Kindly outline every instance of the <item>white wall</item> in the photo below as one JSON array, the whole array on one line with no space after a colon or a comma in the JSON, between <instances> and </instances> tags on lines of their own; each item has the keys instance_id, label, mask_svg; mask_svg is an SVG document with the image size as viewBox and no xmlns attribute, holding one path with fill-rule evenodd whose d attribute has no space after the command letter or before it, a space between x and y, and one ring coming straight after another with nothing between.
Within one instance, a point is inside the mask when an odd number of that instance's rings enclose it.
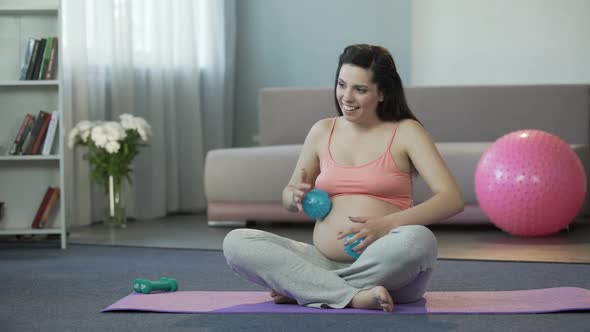
<instances>
[{"instance_id":1,"label":"white wall","mask_svg":"<svg viewBox=\"0 0 590 332\"><path fill-rule=\"evenodd\" d=\"M292 86L307 87L327 87L332 86L338 55L347 44L360 42L380 44L392 50L405 85L586 84L590 84L590 0L368 0L361 2L353 0L238 0L237 10L236 109L234 146L248 146L254 144L251 138L257 134L257 93L260 88Z\"/></svg>"},{"instance_id":2,"label":"white wall","mask_svg":"<svg viewBox=\"0 0 590 332\"><path fill-rule=\"evenodd\" d=\"M410 74L410 60L411 0L245 0L237 0L237 40L235 118L234 146L249 146L253 144L252 138L258 131L257 116L258 118L257 99L259 89L265 87L333 87L339 55L346 46L355 43L367 43L378 44L388 48L394 55L400 75L406 84Z\"/></svg>"},{"instance_id":3,"label":"white wall","mask_svg":"<svg viewBox=\"0 0 590 332\"><path fill-rule=\"evenodd\" d=\"M412 0L411 76L410 83L414 85L543 84L590 84L590 1L584 0Z\"/></svg>"}]
</instances>

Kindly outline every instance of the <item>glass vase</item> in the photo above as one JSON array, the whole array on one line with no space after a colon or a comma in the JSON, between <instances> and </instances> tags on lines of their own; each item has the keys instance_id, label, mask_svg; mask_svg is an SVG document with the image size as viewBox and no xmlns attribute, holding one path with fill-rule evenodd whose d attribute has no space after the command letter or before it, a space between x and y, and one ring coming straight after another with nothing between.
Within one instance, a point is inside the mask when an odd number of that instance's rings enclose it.
<instances>
[{"instance_id":1,"label":"glass vase","mask_svg":"<svg viewBox=\"0 0 590 332\"><path fill-rule=\"evenodd\" d=\"M105 219L104 221L107 226L114 228L127 228L127 219L125 206L124 177L121 176L109 175L105 182Z\"/></svg>"}]
</instances>

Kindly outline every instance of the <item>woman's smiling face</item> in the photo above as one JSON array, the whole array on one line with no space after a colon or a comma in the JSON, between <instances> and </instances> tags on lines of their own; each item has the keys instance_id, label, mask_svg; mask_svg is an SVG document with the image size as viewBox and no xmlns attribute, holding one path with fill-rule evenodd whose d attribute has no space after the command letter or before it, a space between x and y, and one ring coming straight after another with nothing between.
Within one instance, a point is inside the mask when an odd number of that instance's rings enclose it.
<instances>
[{"instance_id":1,"label":"woman's smiling face","mask_svg":"<svg viewBox=\"0 0 590 332\"><path fill-rule=\"evenodd\" d=\"M377 107L379 102L383 101L383 95L379 90L377 84L373 83L372 78L373 73L370 71L361 67L349 64L343 64L339 73L336 89L336 97L340 108L345 118L350 121L358 123L377 118Z\"/></svg>"}]
</instances>

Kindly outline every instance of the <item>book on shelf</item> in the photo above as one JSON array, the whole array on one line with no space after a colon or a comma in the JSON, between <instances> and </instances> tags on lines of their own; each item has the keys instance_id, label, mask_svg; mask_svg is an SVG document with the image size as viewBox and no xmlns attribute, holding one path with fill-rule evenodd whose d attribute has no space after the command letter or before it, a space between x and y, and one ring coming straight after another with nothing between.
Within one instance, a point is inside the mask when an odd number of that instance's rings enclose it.
<instances>
[{"instance_id":1,"label":"book on shelf","mask_svg":"<svg viewBox=\"0 0 590 332\"><path fill-rule=\"evenodd\" d=\"M27 113L15 138L8 152L9 152L10 155L14 155L18 154L19 149L19 145L22 141L25 135L26 135L27 129L30 123L34 122L34 117L29 113Z\"/></svg>"},{"instance_id":2,"label":"book on shelf","mask_svg":"<svg viewBox=\"0 0 590 332\"><path fill-rule=\"evenodd\" d=\"M50 155L53 145L54 140L59 123L59 111L48 112L41 110L36 117L29 113L26 113L25 117L17 134L8 151L8 155Z\"/></svg>"},{"instance_id":3,"label":"book on shelf","mask_svg":"<svg viewBox=\"0 0 590 332\"><path fill-rule=\"evenodd\" d=\"M54 38L52 37L48 37L47 39L46 37L46 42L43 53L41 56L41 60L39 74L36 78L36 79L41 80L45 79L46 74L50 56Z\"/></svg>"},{"instance_id":4,"label":"book on shelf","mask_svg":"<svg viewBox=\"0 0 590 332\"><path fill-rule=\"evenodd\" d=\"M53 191L53 187L48 187L37 210L31 226L33 228L40 228L40 222L44 212L48 205L48 203Z\"/></svg>"},{"instance_id":5,"label":"book on shelf","mask_svg":"<svg viewBox=\"0 0 590 332\"><path fill-rule=\"evenodd\" d=\"M31 129L30 133L21 150L21 155L29 155L33 154L33 147L35 142L39 136L45 119L48 115L48 113L44 111L39 111L39 113L36 117L33 125Z\"/></svg>"},{"instance_id":6,"label":"book on shelf","mask_svg":"<svg viewBox=\"0 0 590 332\"><path fill-rule=\"evenodd\" d=\"M59 123L60 112L56 110L51 113L51 117L47 131L45 137L41 153L43 155L50 155L53 144L54 139Z\"/></svg>"},{"instance_id":7,"label":"book on shelf","mask_svg":"<svg viewBox=\"0 0 590 332\"><path fill-rule=\"evenodd\" d=\"M47 41L47 39L42 37L39 41L39 45L37 51L35 55L33 70L31 75L30 80L37 80L40 72L40 69L42 61L43 55Z\"/></svg>"},{"instance_id":8,"label":"book on shelf","mask_svg":"<svg viewBox=\"0 0 590 332\"><path fill-rule=\"evenodd\" d=\"M27 64L26 73L24 77L24 80L30 80L33 74L34 64L34 63L39 45L39 40L37 39L32 38L33 46L33 47L31 51L29 55L25 55L29 57L23 61Z\"/></svg>"},{"instance_id":9,"label":"book on shelf","mask_svg":"<svg viewBox=\"0 0 590 332\"><path fill-rule=\"evenodd\" d=\"M19 80L51 80L56 78L57 70L58 44L58 37L47 37L38 39L34 38L29 38L25 45L24 54L20 71Z\"/></svg>"},{"instance_id":10,"label":"book on shelf","mask_svg":"<svg viewBox=\"0 0 590 332\"><path fill-rule=\"evenodd\" d=\"M27 72L30 65L31 55L34 51L35 43L36 40L33 38L29 38L25 46L23 63L21 67L21 70L19 79L21 80L25 80L27 76Z\"/></svg>"},{"instance_id":11,"label":"book on shelf","mask_svg":"<svg viewBox=\"0 0 590 332\"><path fill-rule=\"evenodd\" d=\"M31 226L33 228L44 228L47 224L56 209L60 196L60 187L48 187L37 210Z\"/></svg>"},{"instance_id":12,"label":"book on shelf","mask_svg":"<svg viewBox=\"0 0 590 332\"><path fill-rule=\"evenodd\" d=\"M32 131L35 123L35 119L33 116L33 120L29 123L28 124L26 128L25 133L22 139L20 140L18 145L16 154L19 155L24 155L23 151L26 151L27 148L31 139Z\"/></svg>"},{"instance_id":13,"label":"book on shelf","mask_svg":"<svg viewBox=\"0 0 590 332\"><path fill-rule=\"evenodd\" d=\"M50 219L54 214L56 210L58 201L59 201L60 195L60 188L58 187L54 187L46 207L44 210L39 223L40 228L44 228L47 224Z\"/></svg>"},{"instance_id":14,"label":"book on shelf","mask_svg":"<svg viewBox=\"0 0 590 332\"><path fill-rule=\"evenodd\" d=\"M57 58L59 48L58 43L59 45L58 39L57 37L53 37L53 42L49 58L49 61L45 75L45 79L48 80L52 80L56 78L57 68L58 63Z\"/></svg>"},{"instance_id":15,"label":"book on shelf","mask_svg":"<svg viewBox=\"0 0 590 332\"><path fill-rule=\"evenodd\" d=\"M44 138L48 123L50 119L50 114L46 112L41 110L36 118L34 127L33 127L30 140L26 150L25 149L22 154L31 155L39 154L38 153L40 142L37 142ZM37 145L37 153L35 150L35 145ZM42 130L45 126L45 131Z\"/></svg>"}]
</instances>

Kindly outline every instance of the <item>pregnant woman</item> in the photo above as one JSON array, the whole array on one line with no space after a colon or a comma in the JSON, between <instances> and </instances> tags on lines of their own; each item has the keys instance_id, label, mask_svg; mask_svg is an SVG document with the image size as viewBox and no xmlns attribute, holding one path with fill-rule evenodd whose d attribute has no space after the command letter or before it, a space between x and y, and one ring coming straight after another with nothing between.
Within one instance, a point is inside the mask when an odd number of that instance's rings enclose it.
<instances>
[{"instance_id":1,"label":"pregnant woman","mask_svg":"<svg viewBox=\"0 0 590 332\"><path fill-rule=\"evenodd\" d=\"M326 191L332 200L332 209L324 219L316 221L313 237L313 245L288 239L268 232L252 229L235 229L224 238L223 249L229 266L242 277L271 290L270 294L275 303L292 303L319 308L341 308L348 307L392 311L394 303L405 303L419 300L427 289L437 257L437 242L431 231L425 226L447 218L463 210L463 198L455 180L428 133L412 113L407 104L402 84L391 55L384 47L363 44L346 47L340 56L336 74L334 95L338 117L318 121L308 133L292 176L283 193L283 206L294 213L302 211L302 197L314 187ZM412 201L412 178L418 172L433 192L432 197L415 207ZM352 249L361 256L355 260L345 252L345 246L361 239L360 243Z\"/></svg>"}]
</instances>

